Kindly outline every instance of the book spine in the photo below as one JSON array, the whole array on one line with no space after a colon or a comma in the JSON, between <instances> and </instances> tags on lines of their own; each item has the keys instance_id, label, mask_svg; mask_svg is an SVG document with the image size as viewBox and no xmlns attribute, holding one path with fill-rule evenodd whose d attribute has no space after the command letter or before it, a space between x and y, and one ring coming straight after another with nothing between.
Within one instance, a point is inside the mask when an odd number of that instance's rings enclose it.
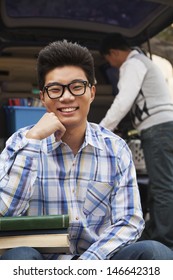
<instances>
[{"instance_id":1,"label":"book spine","mask_svg":"<svg viewBox=\"0 0 173 280\"><path fill-rule=\"evenodd\" d=\"M33 229L35 230L21 230L5 231L0 231L0 237L16 236L25 235L38 235L42 234L41 235L45 234L49 235L54 234L68 234L68 230L66 229L35 229L37 230Z\"/></svg>"},{"instance_id":2,"label":"book spine","mask_svg":"<svg viewBox=\"0 0 173 280\"><path fill-rule=\"evenodd\" d=\"M65 214L63 215L56 215L36 216L21 216L15 217L17 216L7 217L1 217L0 220L0 233L1 231L20 230L25 230L44 229L60 229L67 228L69 225L69 216Z\"/></svg>"}]
</instances>

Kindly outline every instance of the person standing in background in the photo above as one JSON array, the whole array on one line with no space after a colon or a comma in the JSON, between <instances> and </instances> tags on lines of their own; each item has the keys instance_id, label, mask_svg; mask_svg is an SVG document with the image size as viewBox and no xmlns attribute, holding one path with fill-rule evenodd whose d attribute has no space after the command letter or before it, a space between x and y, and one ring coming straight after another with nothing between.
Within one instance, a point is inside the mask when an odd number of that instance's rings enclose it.
<instances>
[{"instance_id":1,"label":"person standing in background","mask_svg":"<svg viewBox=\"0 0 173 280\"><path fill-rule=\"evenodd\" d=\"M106 115L99 124L113 131L114 131L120 122L127 113L131 112L133 126L139 132L141 140L147 170L150 182L149 191L149 207L150 219L146 222L146 226L141 239L150 239L157 240L163 243L173 249L173 224L172 220L173 206L173 115L173 104L169 90L165 80L160 70L146 55L139 51L132 48L131 47L125 37L118 33L108 34L101 43L100 52L111 66L119 68L119 76L118 87L119 91Z\"/></svg>"}]
</instances>

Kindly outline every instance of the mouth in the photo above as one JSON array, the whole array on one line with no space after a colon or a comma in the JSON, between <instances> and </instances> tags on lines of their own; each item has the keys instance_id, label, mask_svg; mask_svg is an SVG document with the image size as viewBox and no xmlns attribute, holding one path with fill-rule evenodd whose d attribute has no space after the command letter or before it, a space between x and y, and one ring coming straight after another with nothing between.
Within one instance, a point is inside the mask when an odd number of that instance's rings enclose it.
<instances>
[{"instance_id":1,"label":"mouth","mask_svg":"<svg viewBox=\"0 0 173 280\"><path fill-rule=\"evenodd\" d=\"M58 110L63 113L71 113L79 109L79 107L66 107L64 108L59 108Z\"/></svg>"}]
</instances>

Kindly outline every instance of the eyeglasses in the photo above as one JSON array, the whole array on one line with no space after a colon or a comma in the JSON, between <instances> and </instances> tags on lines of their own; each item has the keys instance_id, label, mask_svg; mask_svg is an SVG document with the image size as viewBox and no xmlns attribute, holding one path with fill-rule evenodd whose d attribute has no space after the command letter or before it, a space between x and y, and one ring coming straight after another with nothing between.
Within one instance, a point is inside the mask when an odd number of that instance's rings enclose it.
<instances>
[{"instance_id":1,"label":"eyeglasses","mask_svg":"<svg viewBox=\"0 0 173 280\"><path fill-rule=\"evenodd\" d=\"M91 84L87 81L77 80L65 85L58 83L53 83L49 84L43 88L43 93L46 91L49 98L54 99L56 99L62 97L64 93L66 87L70 93L74 96L79 96L83 95L86 91L86 86L91 87Z\"/></svg>"}]
</instances>

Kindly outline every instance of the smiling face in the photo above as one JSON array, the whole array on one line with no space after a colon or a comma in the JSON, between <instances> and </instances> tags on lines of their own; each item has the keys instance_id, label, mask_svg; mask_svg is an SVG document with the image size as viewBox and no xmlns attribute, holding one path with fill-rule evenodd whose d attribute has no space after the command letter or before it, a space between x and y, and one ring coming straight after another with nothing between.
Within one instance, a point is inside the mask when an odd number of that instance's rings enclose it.
<instances>
[{"instance_id":1,"label":"smiling face","mask_svg":"<svg viewBox=\"0 0 173 280\"><path fill-rule=\"evenodd\" d=\"M80 96L73 96L66 87L64 93L60 98L54 99L50 99L45 90L44 94L41 90L40 97L44 106L45 106L48 112L54 112L60 121L66 128L66 129L75 128L75 127L84 129L86 126L87 117L90 107L90 105L93 100L95 96L95 86L89 87L87 85L85 94ZM58 67L48 72L45 78L45 86L52 83L59 83L65 85L77 80L87 81L85 73L80 67L72 66L65 66L63 67Z\"/></svg>"}]
</instances>

